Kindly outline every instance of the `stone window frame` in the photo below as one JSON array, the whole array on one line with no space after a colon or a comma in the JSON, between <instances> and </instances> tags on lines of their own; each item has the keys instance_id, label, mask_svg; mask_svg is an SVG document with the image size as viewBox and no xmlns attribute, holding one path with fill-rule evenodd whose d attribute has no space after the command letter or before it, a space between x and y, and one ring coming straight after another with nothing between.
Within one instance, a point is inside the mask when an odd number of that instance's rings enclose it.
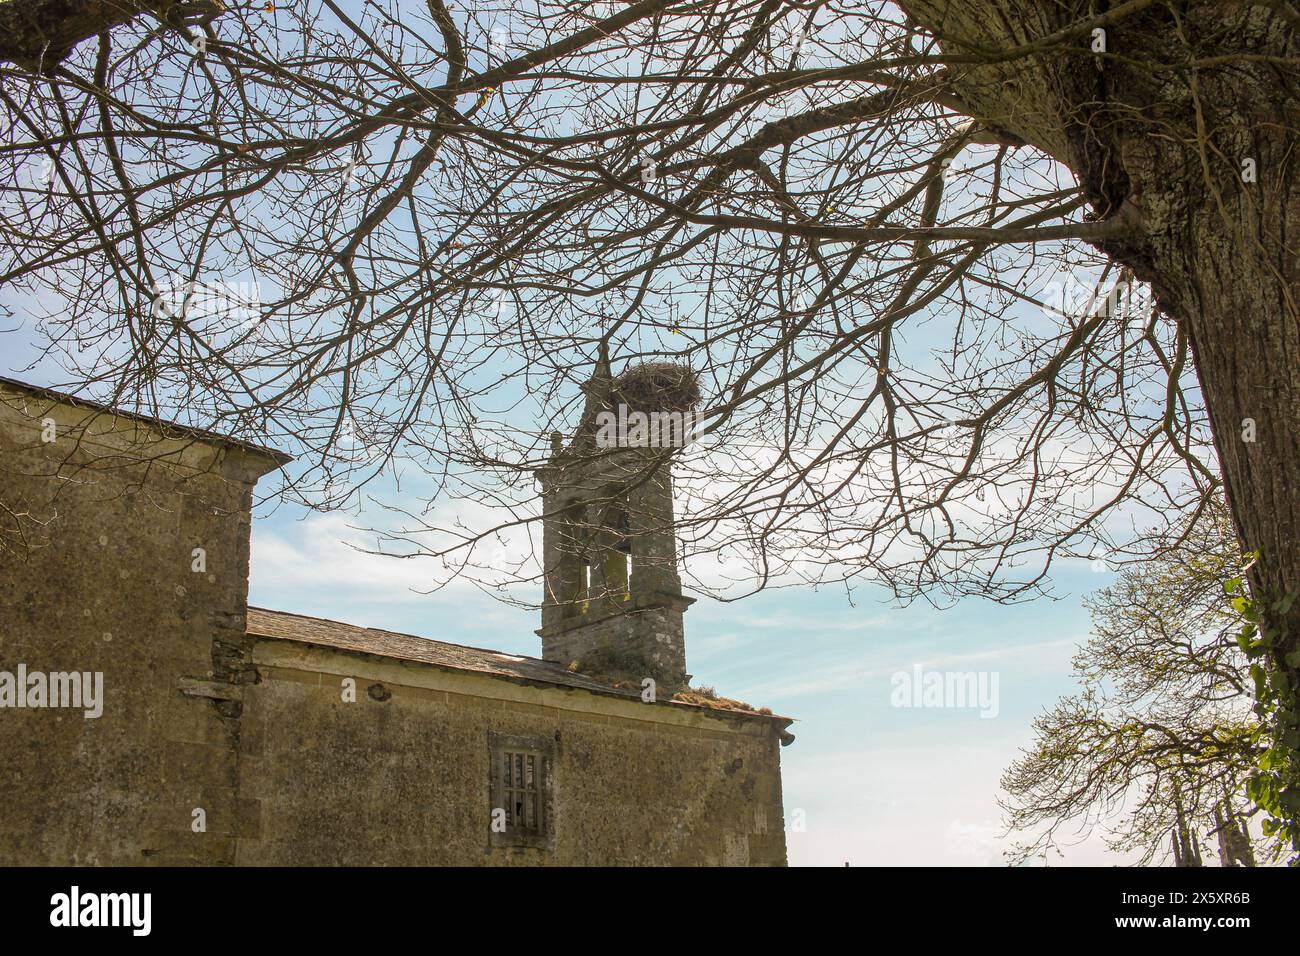
<instances>
[{"instance_id":1,"label":"stone window frame","mask_svg":"<svg viewBox=\"0 0 1300 956\"><path fill-rule=\"evenodd\" d=\"M552 850L554 845L554 742L547 737L514 735L489 731L489 827L490 845L494 847L517 847ZM492 828L492 815L495 810L505 808L504 759L506 754L532 755L537 758L539 767L539 804L541 825L539 830L524 830L508 824L505 832L498 832Z\"/></svg>"}]
</instances>

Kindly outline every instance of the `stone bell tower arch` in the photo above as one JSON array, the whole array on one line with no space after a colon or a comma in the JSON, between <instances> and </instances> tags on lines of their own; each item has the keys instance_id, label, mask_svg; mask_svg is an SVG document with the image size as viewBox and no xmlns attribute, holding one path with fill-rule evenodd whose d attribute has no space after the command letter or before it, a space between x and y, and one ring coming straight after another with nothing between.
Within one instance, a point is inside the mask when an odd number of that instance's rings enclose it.
<instances>
[{"instance_id":1,"label":"stone bell tower arch","mask_svg":"<svg viewBox=\"0 0 1300 956\"><path fill-rule=\"evenodd\" d=\"M694 600L681 594L671 468L673 453L693 436L699 393L695 377L686 367L672 363L641 363L614 377L603 349L593 376L584 387L586 405L580 423L567 445L559 432L552 434L552 458L538 471L543 497L543 552L545 583L540 634L543 659L578 667L585 672L614 678L650 678L670 692L688 684L682 614Z\"/></svg>"}]
</instances>

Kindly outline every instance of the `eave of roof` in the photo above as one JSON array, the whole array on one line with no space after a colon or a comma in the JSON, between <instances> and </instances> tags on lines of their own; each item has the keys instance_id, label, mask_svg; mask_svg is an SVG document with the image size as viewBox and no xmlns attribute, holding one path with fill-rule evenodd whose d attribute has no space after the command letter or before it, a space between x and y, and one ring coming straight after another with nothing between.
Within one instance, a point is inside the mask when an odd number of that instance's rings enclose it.
<instances>
[{"instance_id":1,"label":"eave of roof","mask_svg":"<svg viewBox=\"0 0 1300 956\"><path fill-rule=\"evenodd\" d=\"M558 663L530 657L439 641L418 636L263 608L248 607L246 632L253 638L294 641L343 651L411 662L459 672L467 672L522 683L539 683L625 698L640 699L640 690L623 687L591 676L575 672ZM712 706L702 701L660 701L681 707L696 708L719 716L776 721L787 727L792 718L731 706Z\"/></svg>"}]
</instances>

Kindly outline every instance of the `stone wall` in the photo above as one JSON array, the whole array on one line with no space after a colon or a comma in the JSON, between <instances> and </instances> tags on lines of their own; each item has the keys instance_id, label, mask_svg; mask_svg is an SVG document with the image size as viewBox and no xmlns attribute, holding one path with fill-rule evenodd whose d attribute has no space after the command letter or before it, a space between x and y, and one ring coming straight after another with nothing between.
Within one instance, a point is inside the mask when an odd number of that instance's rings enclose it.
<instances>
[{"instance_id":1,"label":"stone wall","mask_svg":"<svg viewBox=\"0 0 1300 956\"><path fill-rule=\"evenodd\" d=\"M262 682L245 692L240 789L259 816L239 843L237 861L242 864L370 865L785 865L785 842L779 762L779 717L743 716L674 704L650 704L556 687L526 684L284 641L264 640L253 649ZM554 836L552 849L490 846L489 732L553 740ZM341 681L350 676L356 683L356 702L345 702Z\"/></svg>"},{"instance_id":2,"label":"stone wall","mask_svg":"<svg viewBox=\"0 0 1300 956\"><path fill-rule=\"evenodd\" d=\"M683 638L683 609L688 599L666 595L655 595L648 600L636 594L621 610L599 617L594 613L583 616L581 625L539 631L546 648L546 659L569 666L575 664L582 673L613 679L632 680L638 687L642 678L651 677L665 696L684 687L688 681ZM663 604L648 603L657 599Z\"/></svg>"},{"instance_id":3,"label":"stone wall","mask_svg":"<svg viewBox=\"0 0 1300 956\"><path fill-rule=\"evenodd\" d=\"M0 384L0 671L103 673L103 715L87 720L83 710L0 706L0 865L188 863L232 862L239 815L236 788L239 680L252 676L242 670L251 491L258 476L276 465L270 457L176 433L168 437L149 425ZM194 809L207 813L207 833L193 832ZM202 571L196 571L195 548L204 548Z\"/></svg>"}]
</instances>

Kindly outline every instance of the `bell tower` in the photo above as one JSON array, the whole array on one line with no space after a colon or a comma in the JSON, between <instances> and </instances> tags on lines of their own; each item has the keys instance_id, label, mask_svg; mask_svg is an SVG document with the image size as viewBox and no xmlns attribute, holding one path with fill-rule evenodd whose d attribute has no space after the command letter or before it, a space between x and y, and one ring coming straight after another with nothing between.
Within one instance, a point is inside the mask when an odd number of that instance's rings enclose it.
<instances>
[{"instance_id":1,"label":"bell tower","mask_svg":"<svg viewBox=\"0 0 1300 956\"><path fill-rule=\"evenodd\" d=\"M687 685L682 612L695 600L682 595L678 568L671 471L671 455L693 435L699 392L692 372L673 363L642 363L614 378L603 349L594 374L585 386L586 404L581 421L567 446L560 432L552 433L552 457L538 472L542 489L545 590L540 631L543 658L609 679L654 679L658 688L670 693Z\"/></svg>"}]
</instances>

